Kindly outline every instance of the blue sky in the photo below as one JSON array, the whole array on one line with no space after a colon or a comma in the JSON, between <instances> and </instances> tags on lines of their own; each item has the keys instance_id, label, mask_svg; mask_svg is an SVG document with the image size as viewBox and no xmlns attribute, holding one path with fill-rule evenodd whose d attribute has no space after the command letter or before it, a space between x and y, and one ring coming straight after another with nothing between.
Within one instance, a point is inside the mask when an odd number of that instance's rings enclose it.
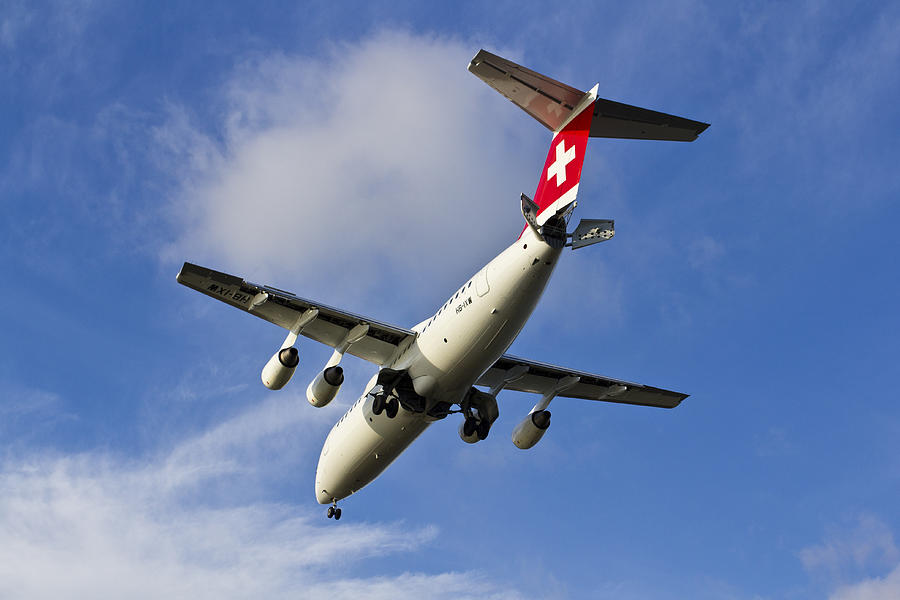
<instances>
[{"instance_id":1,"label":"blue sky","mask_svg":"<svg viewBox=\"0 0 900 600\"><path fill-rule=\"evenodd\" d=\"M49 4L0 3L0 263L5 282L0 325L0 597L374 597L860 599L900 597L900 407L895 383L900 346L898 255L900 11L896 3L712 3L708 2L527 4L508 2L437 7L402 2L165 5L76 2ZM372 373L371 365L347 359L347 382L335 403L316 411L302 393L331 351L306 341L295 382L277 394L262 388L258 372L284 336L281 331L175 284L181 261L190 260L399 325L417 323L521 230L518 194L533 192L549 139L544 129L465 71L468 59L483 47L585 90L598 81L601 96L712 123L695 144L591 140L576 217L617 219L615 240L565 256L533 318L511 350L518 355L691 393L681 408L670 411L557 399L550 433L531 451L516 450L508 436L534 399L504 392L500 419L485 443L462 444L452 418L433 426L376 482L346 502L341 523L326 520L311 488L321 442Z\"/></svg>"}]
</instances>

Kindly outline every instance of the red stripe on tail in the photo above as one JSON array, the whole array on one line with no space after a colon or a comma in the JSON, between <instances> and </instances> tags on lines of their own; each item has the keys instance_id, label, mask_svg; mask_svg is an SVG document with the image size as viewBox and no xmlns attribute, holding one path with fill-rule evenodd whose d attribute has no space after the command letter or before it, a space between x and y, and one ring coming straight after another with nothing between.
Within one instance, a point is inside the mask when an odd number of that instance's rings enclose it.
<instances>
[{"instance_id":1,"label":"red stripe on tail","mask_svg":"<svg viewBox=\"0 0 900 600\"><path fill-rule=\"evenodd\" d=\"M550 214L541 219L544 210L551 207L562 198L566 197L563 203L552 210L554 214L575 199L576 187L579 183L594 109L592 102L555 135L551 144L534 198L539 208L538 217L540 222L553 215Z\"/></svg>"}]
</instances>

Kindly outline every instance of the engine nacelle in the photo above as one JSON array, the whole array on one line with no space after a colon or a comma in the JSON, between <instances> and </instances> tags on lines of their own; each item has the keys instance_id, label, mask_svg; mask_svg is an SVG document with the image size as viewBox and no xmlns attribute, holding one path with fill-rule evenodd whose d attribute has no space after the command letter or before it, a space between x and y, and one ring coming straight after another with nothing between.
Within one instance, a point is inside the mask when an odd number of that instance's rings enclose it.
<instances>
[{"instance_id":1,"label":"engine nacelle","mask_svg":"<svg viewBox=\"0 0 900 600\"><path fill-rule=\"evenodd\" d=\"M307 398L310 404L316 407L324 407L334 399L344 380L343 369L339 366L331 366L320 372L307 388Z\"/></svg>"},{"instance_id":2,"label":"engine nacelle","mask_svg":"<svg viewBox=\"0 0 900 600\"><path fill-rule=\"evenodd\" d=\"M461 422L459 426L458 432L461 439L466 443L473 444L479 441L479 438L476 430L473 430L471 434L467 436L465 430L465 422Z\"/></svg>"},{"instance_id":3,"label":"engine nacelle","mask_svg":"<svg viewBox=\"0 0 900 600\"><path fill-rule=\"evenodd\" d=\"M299 351L294 347L288 347L280 350L273 355L262 370L261 377L262 381L267 388L274 390L278 390L284 387L291 378L299 362Z\"/></svg>"},{"instance_id":4,"label":"engine nacelle","mask_svg":"<svg viewBox=\"0 0 900 600\"><path fill-rule=\"evenodd\" d=\"M547 409L530 413L514 430L512 434L512 441L519 449L527 449L531 448L538 443L546 431L549 427L551 414Z\"/></svg>"}]
</instances>

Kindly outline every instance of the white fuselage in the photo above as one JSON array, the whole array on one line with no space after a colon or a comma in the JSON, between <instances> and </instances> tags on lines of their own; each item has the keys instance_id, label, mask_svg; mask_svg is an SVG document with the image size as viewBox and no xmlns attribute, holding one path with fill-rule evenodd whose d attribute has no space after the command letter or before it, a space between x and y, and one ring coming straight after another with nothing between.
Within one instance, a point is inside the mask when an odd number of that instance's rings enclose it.
<instances>
[{"instance_id":1,"label":"white fuselage","mask_svg":"<svg viewBox=\"0 0 900 600\"><path fill-rule=\"evenodd\" d=\"M440 402L458 403L481 375L506 351L526 323L540 298L560 256L561 250L552 248L527 227L521 237L490 262L458 290L432 317L412 328L419 334L386 368L407 371L430 406ZM316 496L319 503L326 504L347 497L372 481L412 443L435 419L425 414L400 409L395 418L373 414L370 390L375 384L377 374L368 384L362 395L332 428L323 446L316 473Z\"/></svg>"}]
</instances>

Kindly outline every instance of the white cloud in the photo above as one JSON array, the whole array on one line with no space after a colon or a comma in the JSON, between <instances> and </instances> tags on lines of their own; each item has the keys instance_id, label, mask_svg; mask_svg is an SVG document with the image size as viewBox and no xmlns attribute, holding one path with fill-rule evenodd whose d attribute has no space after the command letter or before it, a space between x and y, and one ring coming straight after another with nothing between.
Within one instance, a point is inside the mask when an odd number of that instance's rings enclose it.
<instances>
[{"instance_id":1,"label":"white cloud","mask_svg":"<svg viewBox=\"0 0 900 600\"><path fill-rule=\"evenodd\" d=\"M900 564L886 576L882 578L877 577L867 579L851 585L843 586L829 596L830 600L883 600L900 598Z\"/></svg>"},{"instance_id":2,"label":"white cloud","mask_svg":"<svg viewBox=\"0 0 900 600\"><path fill-rule=\"evenodd\" d=\"M824 543L802 549L798 555L806 570L825 570L837 577L847 567L863 568L874 564L878 566L893 565L900 561L900 551L897 547L890 527L877 517L870 515L861 515L857 524L850 532L833 532Z\"/></svg>"},{"instance_id":3,"label":"white cloud","mask_svg":"<svg viewBox=\"0 0 900 600\"><path fill-rule=\"evenodd\" d=\"M173 109L171 120L157 131L158 152L174 156L179 189L171 208L178 238L163 254L174 263L185 258L240 272L250 278L278 278L267 282L337 295L388 295L388 283L399 273L415 274L401 287L407 296L431 298L427 285L434 276L461 279L514 238L519 222L517 195L535 186L539 159L529 167L529 145L543 139L538 125L465 71L476 46L445 39L386 32L358 43L338 45L326 51L324 59L270 54L245 63L223 89L223 108L212 116L216 121L209 131L198 126L181 109ZM435 275L424 266L437 264L452 267Z\"/></svg>"},{"instance_id":4,"label":"white cloud","mask_svg":"<svg viewBox=\"0 0 900 600\"><path fill-rule=\"evenodd\" d=\"M296 422L283 423L284 407L270 402L201 433L157 457L128 460L97 452L71 456L33 455L0 463L0 597L54 598L63 597L119 598L270 598L306 596L340 598L373 597L464 597L478 589L478 597L516 598L479 572L411 573L402 571L377 577L359 576L354 567L367 557L382 557L421 550L438 536L436 527L359 523L349 514L339 523L326 520L320 510L263 500L241 501L252 481L246 473L264 468L267 458L254 451L271 437L296 428ZM225 492L212 500L196 488L210 486L214 479Z\"/></svg>"},{"instance_id":5,"label":"white cloud","mask_svg":"<svg viewBox=\"0 0 900 600\"><path fill-rule=\"evenodd\" d=\"M853 529L842 531L833 531L825 542L805 548L799 552L799 557L805 568L814 575L825 574L834 590L828 597L832 600L878 600L900 597L900 553L890 527L883 520L871 515L861 515ZM885 577L872 576L871 572L891 569Z\"/></svg>"}]
</instances>

